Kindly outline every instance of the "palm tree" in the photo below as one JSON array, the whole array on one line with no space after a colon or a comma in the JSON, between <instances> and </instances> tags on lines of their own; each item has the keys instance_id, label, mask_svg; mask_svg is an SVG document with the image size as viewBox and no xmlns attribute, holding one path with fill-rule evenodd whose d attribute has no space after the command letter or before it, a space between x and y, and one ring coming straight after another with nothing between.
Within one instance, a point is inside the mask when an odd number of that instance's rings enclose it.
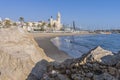
<instances>
[{"instance_id":1,"label":"palm tree","mask_svg":"<svg viewBox=\"0 0 120 80\"><path fill-rule=\"evenodd\" d=\"M24 18L22 17L20 17L19 20L20 22L24 22Z\"/></svg>"},{"instance_id":2,"label":"palm tree","mask_svg":"<svg viewBox=\"0 0 120 80\"><path fill-rule=\"evenodd\" d=\"M52 27L50 23L49 22L48 26L50 29Z\"/></svg>"},{"instance_id":3,"label":"palm tree","mask_svg":"<svg viewBox=\"0 0 120 80\"><path fill-rule=\"evenodd\" d=\"M21 27L23 27L24 19L23 17L20 17L19 20L21 24Z\"/></svg>"}]
</instances>

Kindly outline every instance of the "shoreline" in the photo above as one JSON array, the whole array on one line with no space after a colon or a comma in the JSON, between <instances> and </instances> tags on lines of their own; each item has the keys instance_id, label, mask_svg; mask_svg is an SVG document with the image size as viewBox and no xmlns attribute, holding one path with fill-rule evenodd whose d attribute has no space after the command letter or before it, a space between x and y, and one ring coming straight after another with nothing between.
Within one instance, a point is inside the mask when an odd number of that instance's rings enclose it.
<instances>
[{"instance_id":1,"label":"shoreline","mask_svg":"<svg viewBox=\"0 0 120 80\"><path fill-rule=\"evenodd\" d=\"M46 55L57 62L61 62L60 63L67 59L69 59L74 58L72 57L67 53L64 51L60 50L50 41L51 39L57 37L66 36L81 35L85 35L89 33L31 33L34 37L35 41L38 43L39 47L43 49Z\"/></svg>"}]
</instances>

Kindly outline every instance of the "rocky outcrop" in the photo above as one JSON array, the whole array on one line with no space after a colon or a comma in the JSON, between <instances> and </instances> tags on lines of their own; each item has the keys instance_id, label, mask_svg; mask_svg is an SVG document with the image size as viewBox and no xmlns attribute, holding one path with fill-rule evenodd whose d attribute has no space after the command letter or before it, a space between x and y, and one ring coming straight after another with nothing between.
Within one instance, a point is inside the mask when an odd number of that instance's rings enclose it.
<instances>
[{"instance_id":1,"label":"rocky outcrop","mask_svg":"<svg viewBox=\"0 0 120 80\"><path fill-rule=\"evenodd\" d=\"M102 58L106 56L110 56L114 54L113 53L109 51L103 49L99 46L89 52L88 53L88 54L84 59L85 62L97 62L95 61L99 62L103 62Z\"/></svg>"},{"instance_id":2,"label":"rocky outcrop","mask_svg":"<svg viewBox=\"0 0 120 80\"><path fill-rule=\"evenodd\" d=\"M37 43L35 42L33 37L28 33L21 28L14 27L12 28L0 29L0 80L25 80L31 71L32 69L38 61L42 61L40 60L44 59L48 61L52 60L47 57L42 49L38 47Z\"/></svg>"},{"instance_id":3,"label":"rocky outcrop","mask_svg":"<svg viewBox=\"0 0 120 80\"><path fill-rule=\"evenodd\" d=\"M119 59L120 61L119 57L119 53L118 55L114 55L111 51L105 50L99 46L97 47L96 48L91 50L91 51L86 54L85 55L84 59L83 61L82 59L83 63L93 62L97 62L107 65L116 65L114 64L118 63Z\"/></svg>"},{"instance_id":4,"label":"rocky outcrop","mask_svg":"<svg viewBox=\"0 0 120 80\"><path fill-rule=\"evenodd\" d=\"M120 57L119 54L116 55L109 51L105 50L100 47L96 47L96 48L92 50L88 53L84 55L80 58L74 59L69 59L65 61L64 62L59 64L60 63L50 63L48 64L46 72L44 74L41 79L37 79L40 80L120 80L120 59L117 58Z\"/></svg>"}]
</instances>

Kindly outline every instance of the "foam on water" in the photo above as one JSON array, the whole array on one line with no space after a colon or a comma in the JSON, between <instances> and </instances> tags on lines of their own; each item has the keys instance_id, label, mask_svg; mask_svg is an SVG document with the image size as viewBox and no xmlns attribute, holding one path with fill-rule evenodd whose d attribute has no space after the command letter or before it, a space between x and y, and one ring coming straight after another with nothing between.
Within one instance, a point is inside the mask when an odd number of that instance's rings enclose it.
<instances>
[{"instance_id":1,"label":"foam on water","mask_svg":"<svg viewBox=\"0 0 120 80\"><path fill-rule=\"evenodd\" d=\"M108 34L110 35L106 34L98 34L96 35L85 35L75 36L57 37L50 40L55 44L53 45L55 45L61 50L65 51L66 52L71 56L75 58L77 58L86 53L90 50L97 46L101 46L103 48L107 50L109 50L115 53L118 53L116 52L120 51L120 34Z\"/></svg>"}]
</instances>

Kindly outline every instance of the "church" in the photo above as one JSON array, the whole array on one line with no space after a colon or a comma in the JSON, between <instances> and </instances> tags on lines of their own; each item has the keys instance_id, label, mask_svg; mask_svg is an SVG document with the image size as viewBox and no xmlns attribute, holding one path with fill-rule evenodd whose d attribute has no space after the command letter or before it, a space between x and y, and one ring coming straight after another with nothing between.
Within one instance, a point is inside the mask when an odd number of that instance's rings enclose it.
<instances>
[{"instance_id":1,"label":"church","mask_svg":"<svg viewBox=\"0 0 120 80\"><path fill-rule=\"evenodd\" d=\"M53 29L58 31L62 29L61 19L61 15L58 11L57 18L55 21L51 15L50 22L50 26L54 28Z\"/></svg>"}]
</instances>

